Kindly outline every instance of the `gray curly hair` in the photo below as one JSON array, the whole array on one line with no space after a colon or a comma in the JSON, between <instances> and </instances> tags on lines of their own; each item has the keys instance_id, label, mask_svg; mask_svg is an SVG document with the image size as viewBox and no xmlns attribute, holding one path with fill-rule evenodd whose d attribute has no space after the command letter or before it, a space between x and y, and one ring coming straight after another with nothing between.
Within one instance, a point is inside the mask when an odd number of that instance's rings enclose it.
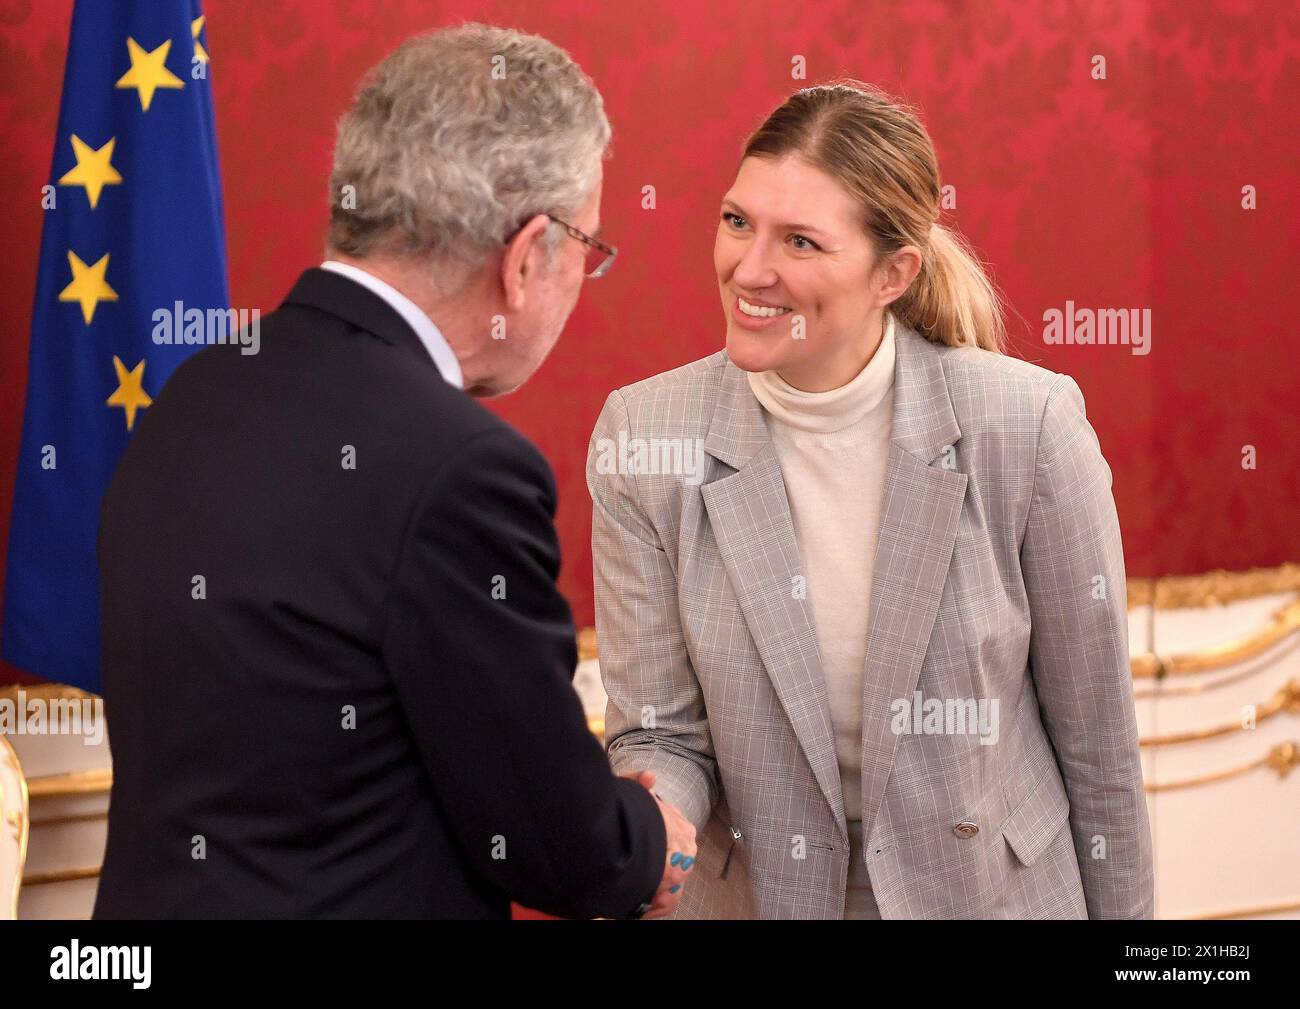
<instances>
[{"instance_id":1,"label":"gray curly hair","mask_svg":"<svg viewBox=\"0 0 1300 1009\"><path fill-rule=\"evenodd\" d=\"M612 137L601 96L590 79L563 50L544 38L476 22L409 38L365 77L352 107L340 121L330 182L329 248L360 258L378 251L460 262L473 269L532 215L549 212L566 219L589 199ZM552 221L542 240L548 257L566 232Z\"/></svg>"}]
</instances>

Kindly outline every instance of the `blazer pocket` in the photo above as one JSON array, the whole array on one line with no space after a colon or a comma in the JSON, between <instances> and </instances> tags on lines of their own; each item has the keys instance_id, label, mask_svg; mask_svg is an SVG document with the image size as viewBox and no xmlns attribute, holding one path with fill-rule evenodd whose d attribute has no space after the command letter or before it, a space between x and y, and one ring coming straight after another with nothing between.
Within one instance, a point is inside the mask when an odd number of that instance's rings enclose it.
<instances>
[{"instance_id":1,"label":"blazer pocket","mask_svg":"<svg viewBox=\"0 0 1300 1009\"><path fill-rule=\"evenodd\" d=\"M1053 768L1039 782L1003 823L1001 833L1018 860L1025 866L1031 866L1058 835L1069 818L1070 807L1067 794L1058 772Z\"/></svg>"}]
</instances>

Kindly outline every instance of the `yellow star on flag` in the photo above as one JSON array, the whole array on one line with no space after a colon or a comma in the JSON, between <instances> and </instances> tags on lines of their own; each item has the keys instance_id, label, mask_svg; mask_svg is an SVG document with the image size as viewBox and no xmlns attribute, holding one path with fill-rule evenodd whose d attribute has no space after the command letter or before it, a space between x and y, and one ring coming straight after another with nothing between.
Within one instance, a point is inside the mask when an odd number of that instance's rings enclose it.
<instances>
[{"instance_id":1,"label":"yellow star on flag","mask_svg":"<svg viewBox=\"0 0 1300 1009\"><path fill-rule=\"evenodd\" d=\"M128 37L127 44L132 67L115 83L117 88L137 88L143 111L148 111L156 89L161 88L180 89L184 83L166 68L165 63L172 40L167 40L152 51L145 51L133 38Z\"/></svg>"},{"instance_id":2,"label":"yellow star on flag","mask_svg":"<svg viewBox=\"0 0 1300 1009\"><path fill-rule=\"evenodd\" d=\"M59 179L59 185L80 185L85 187L91 208L95 209L104 185L119 184L124 180L110 163L115 144L115 137L98 149L93 149L73 133L71 141L77 164Z\"/></svg>"},{"instance_id":3,"label":"yellow star on flag","mask_svg":"<svg viewBox=\"0 0 1300 1009\"><path fill-rule=\"evenodd\" d=\"M112 359L118 382L118 387L106 401L106 405L124 407L128 431L132 430L137 409L150 406L152 401L142 388L143 373L146 361L142 359L133 370L128 371L122 361L115 355Z\"/></svg>"},{"instance_id":4,"label":"yellow star on flag","mask_svg":"<svg viewBox=\"0 0 1300 1009\"><path fill-rule=\"evenodd\" d=\"M194 58L203 63L210 62L210 58L199 39L199 36L203 28L205 21L205 16L201 15L192 21L191 31L194 42Z\"/></svg>"},{"instance_id":5,"label":"yellow star on flag","mask_svg":"<svg viewBox=\"0 0 1300 1009\"><path fill-rule=\"evenodd\" d=\"M73 279L57 297L60 302L80 302L85 324L91 324L98 301L117 301L118 294L106 283L105 276L110 254L104 254L93 266L89 266L73 252L69 250L68 257Z\"/></svg>"}]
</instances>

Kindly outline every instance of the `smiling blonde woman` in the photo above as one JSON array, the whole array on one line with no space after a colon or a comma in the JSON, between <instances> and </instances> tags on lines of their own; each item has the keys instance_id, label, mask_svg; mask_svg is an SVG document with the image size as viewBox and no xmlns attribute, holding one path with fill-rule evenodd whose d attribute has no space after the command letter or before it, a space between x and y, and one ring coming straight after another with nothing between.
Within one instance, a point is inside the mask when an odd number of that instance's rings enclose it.
<instances>
[{"instance_id":1,"label":"smiling blonde woman","mask_svg":"<svg viewBox=\"0 0 1300 1009\"><path fill-rule=\"evenodd\" d=\"M596 425L589 462L600 668L607 692L606 747L618 773L655 772L657 793L681 808L700 831L699 858L675 916L793 918L1151 918L1153 909L1152 852L1129 675L1124 561L1110 475L1074 380L1007 356L997 293L958 238L939 224L940 180L934 147L914 112L875 88L843 80L794 93L746 143L736 179L721 202L714 260L727 327L725 351L611 393ZM703 472L690 479L668 467L597 465L620 440L703 450Z\"/></svg>"}]
</instances>

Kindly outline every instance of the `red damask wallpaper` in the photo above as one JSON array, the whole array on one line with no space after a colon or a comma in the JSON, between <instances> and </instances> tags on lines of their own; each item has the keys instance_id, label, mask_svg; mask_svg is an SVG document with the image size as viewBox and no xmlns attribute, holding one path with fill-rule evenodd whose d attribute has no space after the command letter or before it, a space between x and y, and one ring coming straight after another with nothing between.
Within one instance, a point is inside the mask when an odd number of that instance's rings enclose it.
<instances>
[{"instance_id":1,"label":"red damask wallpaper","mask_svg":"<svg viewBox=\"0 0 1300 1009\"><path fill-rule=\"evenodd\" d=\"M604 232L621 251L614 271L589 285L555 354L525 390L493 406L540 445L558 475L565 588L581 625L592 622L590 512L582 468L591 427L609 389L716 351L725 331L710 259L719 201L733 177L742 140L800 81L791 78L792 59L805 57L808 83L844 74L876 82L920 107L958 202L947 218L978 248L1010 303L1014 354L1077 378L1111 468L1131 575L1177 574L1300 560L1299 372L1294 334L1299 7L1284 2L1060 0L642 3L325 0L207 0L204 6L216 104L234 305L274 309L301 269L321 259L332 129L362 73L408 34L465 20L494 22L545 35L569 50L602 89L616 139L604 186ZM7 251L0 286L0 552L5 548L24 395L29 325L41 224L39 190L49 177L71 0L0 0L0 162L4 167ZM1078 307L1150 309L1150 349L1045 344L1044 312ZM642 186L657 189L657 209L641 209ZM1257 467L1242 468L1244 447L1255 446Z\"/></svg>"}]
</instances>

